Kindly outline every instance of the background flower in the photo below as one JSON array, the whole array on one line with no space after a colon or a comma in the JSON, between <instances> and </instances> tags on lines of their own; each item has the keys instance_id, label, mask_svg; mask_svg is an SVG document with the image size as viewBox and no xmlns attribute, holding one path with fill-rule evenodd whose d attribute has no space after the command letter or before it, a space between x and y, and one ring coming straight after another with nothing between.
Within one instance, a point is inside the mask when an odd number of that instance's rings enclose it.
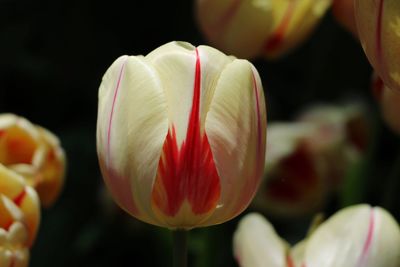
<instances>
[{"instance_id":1,"label":"background flower","mask_svg":"<svg viewBox=\"0 0 400 267\"><path fill-rule=\"evenodd\" d=\"M60 193L64 182L65 168L65 155L57 137L47 130L39 126L34 125L24 118L11 114L0 114L0 163L15 171L24 177L29 185L35 188L39 195L43 206L50 206L56 199Z\"/></svg>"}]
</instances>

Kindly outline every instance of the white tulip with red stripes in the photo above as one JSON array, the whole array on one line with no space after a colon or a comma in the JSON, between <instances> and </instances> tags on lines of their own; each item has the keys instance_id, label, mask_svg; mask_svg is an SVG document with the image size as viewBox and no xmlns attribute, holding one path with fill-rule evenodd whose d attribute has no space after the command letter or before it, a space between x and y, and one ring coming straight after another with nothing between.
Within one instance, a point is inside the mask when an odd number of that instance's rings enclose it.
<instances>
[{"instance_id":1,"label":"white tulip with red stripes","mask_svg":"<svg viewBox=\"0 0 400 267\"><path fill-rule=\"evenodd\" d=\"M245 216L241 221L234 235L234 251L235 257L241 267L364 267L400 267L400 227L391 214L379 207L374 207L364 204L360 204L343 209L318 226L313 227L307 238L291 248L279 237L270 223L260 215L254 213Z\"/></svg>"},{"instance_id":2,"label":"white tulip with red stripes","mask_svg":"<svg viewBox=\"0 0 400 267\"><path fill-rule=\"evenodd\" d=\"M99 99L97 129L97 146L99 161L104 179L116 202L131 215L145 222L174 229L185 229L222 223L236 216L246 208L256 192L264 168L266 133L266 111L263 90L260 78L254 66L247 61L228 56L211 47L205 46L195 47L188 43L180 42L172 42L158 48L146 56L122 56L116 60L104 75L99 91Z\"/></svg>"}]
</instances>

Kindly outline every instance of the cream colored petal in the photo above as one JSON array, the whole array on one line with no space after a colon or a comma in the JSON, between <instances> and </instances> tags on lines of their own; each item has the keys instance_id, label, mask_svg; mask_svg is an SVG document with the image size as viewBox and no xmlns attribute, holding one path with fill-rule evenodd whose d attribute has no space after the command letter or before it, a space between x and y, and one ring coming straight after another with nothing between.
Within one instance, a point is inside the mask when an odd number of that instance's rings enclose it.
<instances>
[{"instance_id":1,"label":"cream colored petal","mask_svg":"<svg viewBox=\"0 0 400 267\"><path fill-rule=\"evenodd\" d=\"M356 267L359 258L360 258L365 241L368 234L370 211L371 211L370 207L366 205L363 205L344 209L333 216L319 227L309 239L308 242L305 254L305 263L307 267Z\"/></svg>"},{"instance_id":2,"label":"cream colored petal","mask_svg":"<svg viewBox=\"0 0 400 267\"><path fill-rule=\"evenodd\" d=\"M287 245L277 234L273 226L261 215L256 213L252 213L247 215L241 220L237 229L234 234L233 241L233 248L235 257L241 267L285 267L287 259Z\"/></svg>"},{"instance_id":3,"label":"cream colored petal","mask_svg":"<svg viewBox=\"0 0 400 267\"><path fill-rule=\"evenodd\" d=\"M293 265L288 267L307 267L301 264L304 262L304 255L306 250L307 244L307 240L303 240L295 245L291 250L290 253L290 255Z\"/></svg>"},{"instance_id":4,"label":"cream colored petal","mask_svg":"<svg viewBox=\"0 0 400 267\"><path fill-rule=\"evenodd\" d=\"M194 82L196 74L196 62L199 61L200 69L200 115L202 131L203 131L205 118L210 106L217 83L221 73L226 65L232 62L234 58L227 56L221 52L209 46L199 46L196 54L196 48L190 44L185 42L171 42L158 48L146 56L146 60L151 62L160 78L167 99L169 123L174 126L176 131L178 145L180 145L186 136L188 125L189 116L191 111L193 102Z\"/></svg>"},{"instance_id":5,"label":"cream colored petal","mask_svg":"<svg viewBox=\"0 0 400 267\"><path fill-rule=\"evenodd\" d=\"M258 186L264 168L265 150L266 111L262 86L257 72L247 60L235 60L224 69L218 82L206 121L206 130L221 184L221 196L219 204L215 212L205 224L212 224L221 223L234 217L245 209L253 197Z\"/></svg>"},{"instance_id":6,"label":"cream colored petal","mask_svg":"<svg viewBox=\"0 0 400 267\"><path fill-rule=\"evenodd\" d=\"M390 215L379 208L372 208L367 205L357 205L345 209L337 213L319 227L309 239L305 253L305 258L304 262L307 267L374 267L378 266L387 267L397 267L400 263L400 231L398 225Z\"/></svg>"},{"instance_id":7,"label":"cream colored petal","mask_svg":"<svg viewBox=\"0 0 400 267\"><path fill-rule=\"evenodd\" d=\"M115 199L128 212L144 221L154 224L158 223L153 214L150 206L151 192L161 151L168 127L166 99L159 79L155 70L141 57L131 57L123 56L118 59L109 69L104 76L99 91L99 100L97 130L97 147L100 163L105 180Z\"/></svg>"},{"instance_id":8,"label":"cream colored petal","mask_svg":"<svg viewBox=\"0 0 400 267\"><path fill-rule=\"evenodd\" d=\"M207 114L210 108L211 103L214 95L215 89L217 85L221 74L225 67L235 59L234 57L229 57L224 54L216 49L208 46L199 46L198 51L200 60L201 70L201 92L200 107L201 131L203 131Z\"/></svg>"},{"instance_id":9,"label":"cream colored petal","mask_svg":"<svg viewBox=\"0 0 400 267\"><path fill-rule=\"evenodd\" d=\"M166 97L168 116L170 126L174 126L175 128L178 146L180 146L185 138L188 126L189 117L193 101L193 91L195 77L196 61L196 56L195 47L188 43L182 42L170 42L158 48L146 56L146 61L150 63L154 68L159 78Z\"/></svg>"}]
</instances>

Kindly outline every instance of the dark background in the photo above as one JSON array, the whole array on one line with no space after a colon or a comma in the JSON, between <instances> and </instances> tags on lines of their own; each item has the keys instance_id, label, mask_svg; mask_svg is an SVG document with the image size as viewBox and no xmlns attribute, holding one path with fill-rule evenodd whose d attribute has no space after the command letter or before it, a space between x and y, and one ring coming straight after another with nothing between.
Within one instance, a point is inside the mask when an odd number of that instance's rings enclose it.
<instances>
[{"instance_id":1,"label":"dark background","mask_svg":"<svg viewBox=\"0 0 400 267\"><path fill-rule=\"evenodd\" d=\"M0 112L11 112L22 116L55 132L60 138L68 158L68 169L65 187L62 196L52 208L43 211L43 217L38 238L32 250L31 267L97 266L171 266L171 236L168 231L139 222L124 214L104 199L101 176L98 167L95 144L95 134L97 106L97 92L103 73L117 57L123 54L146 54L160 45L173 40L185 40L195 45L206 44L198 29L193 14L193 3L189 0L163 1L42 1L0 0ZM384 125L379 116L379 111L369 89L371 70L358 41L337 25L329 12L309 41L287 56L275 62L260 59L253 61L262 76L268 102L269 121L291 119L299 110L314 102L328 102L333 103L350 98L360 98L370 104L373 136L373 142L364 166L357 175L363 175L361 182L351 189L357 197L351 198L346 204L366 202L376 205L383 205L400 219L398 190L400 177L395 160L399 145L398 139ZM232 254L231 241L238 218L223 225L192 231L190 245L190 267L235 266ZM305 233L309 217L296 223L277 222L276 227L281 234L291 240L298 240ZM341 207L336 199L325 210L329 214Z\"/></svg>"}]
</instances>

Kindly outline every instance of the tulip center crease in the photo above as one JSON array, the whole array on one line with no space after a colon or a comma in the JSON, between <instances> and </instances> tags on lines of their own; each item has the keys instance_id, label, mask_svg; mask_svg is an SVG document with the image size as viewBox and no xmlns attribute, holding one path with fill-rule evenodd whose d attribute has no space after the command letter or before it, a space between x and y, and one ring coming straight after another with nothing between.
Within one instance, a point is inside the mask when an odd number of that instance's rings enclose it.
<instances>
[{"instance_id":1,"label":"tulip center crease","mask_svg":"<svg viewBox=\"0 0 400 267\"><path fill-rule=\"evenodd\" d=\"M208 138L205 132L202 133L200 115L201 79L201 63L198 50L196 48L196 59L192 106L189 118L188 127L185 139L180 147L177 143L176 134L174 125L171 125L166 137L161 156L159 162L157 175L152 194L153 204L165 215L173 217L179 212L185 200L190 204L192 213L196 215L206 214L214 210L220 197L220 180L216 168Z\"/></svg>"}]
</instances>

